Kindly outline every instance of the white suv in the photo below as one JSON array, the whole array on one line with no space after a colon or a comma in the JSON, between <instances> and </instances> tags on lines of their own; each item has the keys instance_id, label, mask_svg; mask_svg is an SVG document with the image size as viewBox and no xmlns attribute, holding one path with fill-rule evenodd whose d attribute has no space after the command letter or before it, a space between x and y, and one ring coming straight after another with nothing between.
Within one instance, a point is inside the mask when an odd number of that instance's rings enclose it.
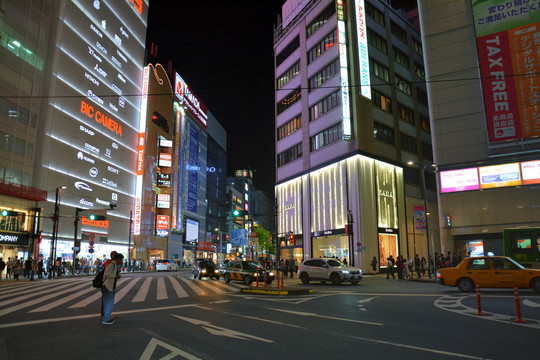
<instances>
[{"instance_id":1,"label":"white suv","mask_svg":"<svg viewBox=\"0 0 540 360\"><path fill-rule=\"evenodd\" d=\"M332 258L319 258L317 259L312 259L304 260L300 266L298 271L299 277L303 284L307 284L312 280L319 280L324 283L329 280L334 284L338 284L349 281L354 285L358 284L362 277L362 269L347 266L336 259Z\"/></svg>"}]
</instances>

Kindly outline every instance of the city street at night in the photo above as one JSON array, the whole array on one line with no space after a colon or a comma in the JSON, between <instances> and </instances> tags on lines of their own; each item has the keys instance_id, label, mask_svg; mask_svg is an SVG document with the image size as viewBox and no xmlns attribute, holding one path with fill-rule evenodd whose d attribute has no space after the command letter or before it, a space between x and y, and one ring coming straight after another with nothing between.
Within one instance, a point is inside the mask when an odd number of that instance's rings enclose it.
<instances>
[{"instance_id":1,"label":"city street at night","mask_svg":"<svg viewBox=\"0 0 540 360\"><path fill-rule=\"evenodd\" d=\"M398 357L440 359L458 358L479 359L535 358L536 348L522 345L535 343L540 333L540 296L529 290L521 290L520 295L523 323L512 322L516 315L514 295L511 289L482 291L482 308L485 316L477 316L475 294L462 294L455 289L428 282L387 280L384 275L366 276L359 285L343 284L339 286L315 283L303 286L297 278L285 280L285 287L298 286L313 288L314 293L306 296L273 296L240 294L243 284L206 279L194 280L188 270L174 273L148 273L126 274L119 280L113 312L117 321L111 326L100 325L100 291L91 287L91 277L63 278L53 280L2 282L0 286L0 357L7 359L34 359L62 357L102 358L109 356L119 359L271 359L287 357L301 359L333 357L337 352L345 359L371 358L386 359Z\"/></svg>"}]
</instances>

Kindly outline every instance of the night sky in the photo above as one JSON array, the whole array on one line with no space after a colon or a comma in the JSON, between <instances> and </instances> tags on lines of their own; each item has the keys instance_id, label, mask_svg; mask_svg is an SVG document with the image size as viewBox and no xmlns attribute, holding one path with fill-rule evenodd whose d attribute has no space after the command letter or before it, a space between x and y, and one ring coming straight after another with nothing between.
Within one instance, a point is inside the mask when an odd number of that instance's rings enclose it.
<instances>
[{"instance_id":1,"label":"night sky","mask_svg":"<svg viewBox=\"0 0 540 360\"><path fill-rule=\"evenodd\" d=\"M147 40L147 50L152 42L158 45L157 57L150 56L148 49L147 62L160 63L166 68L169 60L173 60L173 66L227 131L228 175L232 175L235 169L254 169L254 184L256 188L266 191L272 196L275 181L274 130L274 94L273 29L284 0L221 1L210 0L202 1L150 0Z\"/></svg>"}]
</instances>

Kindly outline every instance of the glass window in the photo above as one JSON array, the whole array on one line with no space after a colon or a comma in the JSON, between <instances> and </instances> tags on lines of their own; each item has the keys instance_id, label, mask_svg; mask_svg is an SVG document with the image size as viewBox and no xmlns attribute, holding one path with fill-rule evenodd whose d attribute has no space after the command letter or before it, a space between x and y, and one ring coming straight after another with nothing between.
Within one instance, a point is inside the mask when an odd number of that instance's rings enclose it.
<instances>
[{"instance_id":1,"label":"glass window","mask_svg":"<svg viewBox=\"0 0 540 360\"><path fill-rule=\"evenodd\" d=\"M401 145L402 149L406 150L413 153L418 153L417 144L417 140L405 134L401 134Z\"/></svg>"},{"instance_id":2,"label":"glass window","mask_svg":"<svg viewBox=\"0 0 540 360\"><path fill-rule=\"evenodd\" d=\"M279 102L278 101L277 108L277 114L279 114L287 109L295 103L300 100L301 96L301 89L299 86L298 88L292 91Z\"/></svg>"},{"instance_id":3,"label":"glass window","mask_svg":"<svg viewBox=\"0 0 540 360\"><path fill-rule=\"evenodd\" d=\"M424 142L422 142L422 153L424 158L433 162L433 154L432 145L428 143Z\"/></svg>"},{"instance_id":4,"label":"glass window","mask_svg":"<svg viewBox=\"0 0 540 360\"><path fill-rule=\"evenodd\" d=\"M308 64L312 63L315 60L331 48L337 43L337 29L333 29L323 40L309 50L307 54L308 58Z\"/></svg>"},{"instance_id":5,"label":"glass window","mask_svg":"<svg viewBox=\"0 0 540 360\"><path fill-rule=\"evenodd\" d=\"M428 117L423 115L420 115L420 119L421 125L423 130L429 133L430 133L430 122Z\"/></svg>"},{"instance_id":6,"label":"glass window","mask_svg":"<svg viewBox=\"0 0 540 360\"><path fill-rule=\"evenodd\" d=\"M280 140L285 137L291 134L300 128L301 128L302 124L302 120L301 115L297 115L297 116L280 127L278 128L277 135L278 140Z\"/></svg>"},{"instance_id":7,"label":"glass window","mask_svg":"<svg viewBox=\"0 0 540 360\"><path fill-rule=\"evenodd\" d=\"M425 70L423 65L416 63L415 64L415 72L418 77L424 80L425 80Z\"/></svg>"},{"instance_id":8,"label":"glass window","mask_svg":"<svg viewBox=\"0 0 540 360\"><path fill-rule=\"evenodd\" d=\"M380 93L376 90L372 89L372 103L376 106L385 111L390 112L392 111L391 104L391 99L388 97Z\"/></svg>"},{"instance_id":9,"label":"glass window","mask_svg":"<svg viewBox=\"0 0 540 360\"><path fill-rule=\"evenodd\" d=\"M413 124L415 123L414 116L414 111L406 106L400 103L398 103L398 109L400 117L400 118L408 123Z\"/></svg>"},{"instance_id":10,"label":"glass window","mask_svg":"<svg viewBox=\"0 0 540 360\"><path fill-rule=\"evenodd\" d=\"M282 88L288 83L297 75L300 73L300 61L297 61L295 64L288 69L278 78L276 82L276 86L278 90Z\"/></svg>"},{"instance_id":11,"label":"glass window","mask_svg":"<svg viewBox=\"0 0 540 360\"><path fill-rule=\"evenodd\" d=\"M316 32L320 28L335 14L336 10L335 3L331 2L321 13L317 15L313 21L306 27L306 38L308 38Z\"/></svg>"},{"instance_id":12,"label":"glass window","mask_svg":"<svg viewBox=\"0 0 540 360\"><path fill-rule=\"evenodd\" d=\"M412 87L410 82L396 75L396 86L399 90L408 95L412 95Z\"/></svg>"},{"instance_id":13,"label":"glass window","mask_svg":"<svg viewBox=\"0 0 540 360\"><path fill-rule=\"evenodd\" d=\"M417 96L418 102L428 107L428 97L426 91L423 90L417 87Z\"/></svg>"},{"instance_id":14,"label":"glass window","mask_svg":"<svg viewBox=\"0 0 540 360\"><path fill-rule=\"evenodd\" d=\"M277 155L278 160L277 158L278 167L282 166L295 160L302 157L302 144L300 143L291 148Z\"/></svg>"},{"instance_id":15,"label":"glass window","mask_svg":"<svg viewBox=\"0 0 540 360\"><path fill-rule=\"evenodd\" d=\"M309 87L309 91L316 89L339 72L339 58L337 58L319 72L309 79L308 83Z\"/></svg>"},{"instance_id":16,"label":"glass window","mask_svg":"<svg viewBox=\"0 0 540 360\"><path fill-rule=\"evenodd\" d=\"M326 146L337 141L341 140L343 136L342 133L342 124L338 123L329 128L328 128L321 132L310 138L310 151L314 151Z\"/></svg>"},{"instance_id":17,"label":"glass window","mask_svg":"<svg viewBox=\"0 0 540 360\"><path fill-rule=\"evenodd\" d=\"M391 33L400 40L406 44L407 44L407 35L406 31L394 22L392 20L391 25Z\"/></svg>"},{"instance_id":18,"label":"glass window","mask_svg":"<svg viewBox=\"0 0 540 360\"><path fill-rule=\"evenodd\" d=\"M385 54L387 54L387 47L386 40L369 29L367 30L368 44L371 46L377 49Z\"/></svg>"},{"instance_id":19,"label":"glass window","mask_svg":"<svg viewBox=\"0 0 540 360\"><path fill-rule=\"evenodd\" d=\"M368 2L365 3L366 7L366 14L372 18L379 24L384 27L384 14Z\"/></svg>"},{"instance_id":20,"label":"glass window","mask_svg":"<svg viewBox=\"0 0 540 360\"><path fill-rule=\"evenodd\" d=\"M276 67L278 66L290 56L299 46L300 45L299 36L296 36L276 57Z\"/></svg>"},{"instance_id":21,"label":"glass window","mask_svg":"<svg viewBox=\"0 0 540 360\"><path fill-rule=\"evenodd\" d=\"M374 123L374 137L379 140L392 144L396 143L395 142L394 137L394 130L388 127L378 123Z\"/></svg>"},{"instance_id":22,"label":"glass window","mask_svg":"<svg viewBox=\"0 0 540 360\"><path fill-rule=\"evenodd\" d=\"M331 94L310 108L310 121L311 121L327 113L341 104L341 91L337 89L337 91Z\"/></svg>"},{"instance_id":23,"label":"glass window","mask_svg":"<svg viewBox=\"0 0 540 360\"><path fill-rule=\"evenodd\" d=\"M481 258L479 259L471 259L468 265L468 269L471 270L489 270L490 268L489 263L486 258Z\"/></svg>"},{"instance_id":24,"label":"glass window","mask_svg":"<svg viewBox=\"0 0 540 360\"><path fill-rule=\"evenodd\" d=\"M423 56L423 51L422 46L420 42L414 39L412 39L412 46L413 50L419 54L419 55Z\"/></svg>"},{"instance_id":25,"label":"glass window","mask_svg":"<svg viewBox=\"0 0 540 360\"><path fill-rule=\"evenodd\" d=\"M417 169L410 167L404 167L404 178L405 182L411 183L414 184L419 185L421 184L420 175L420 171Z\"/></svg>"},{"instance_id":26,"label":"glass window","mask_svg":"<svg viewBox=\"0 0 540 360\"><path fill-rule=\"evenodd\" d=\"M370 58L370 70L372 74L387 83L388 83L389 79L389 72L388 68L383 65L378 63Z\"/></svg>"},{"instance_id":27,"label":"glass window","mask_svg":"<svg viewBox=\"0 0 540 360\"><path fill-rule=\"evenodd\" d=\"M409 59L408 55L398 49L394 46L393 48L394 56L394 61L401 65L407 69L409 68Z\"/></svg>"}]
</instances>

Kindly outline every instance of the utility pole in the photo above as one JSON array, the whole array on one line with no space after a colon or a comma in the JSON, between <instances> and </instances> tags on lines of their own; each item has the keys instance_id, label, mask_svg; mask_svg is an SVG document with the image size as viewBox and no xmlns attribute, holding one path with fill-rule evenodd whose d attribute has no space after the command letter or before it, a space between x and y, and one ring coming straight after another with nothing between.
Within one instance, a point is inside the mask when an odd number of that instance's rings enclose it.
<instances>
[{"instance_id":1,"label":"utility pole","mask_svg":"<svg viewBox=\"0 0 540 360\"><path fill-rule=\"evenodd\" d=\"M275 199L274 207L274 211L275 231L274 237L276 244L276 265L275 267L276 271L279 271L280 259L280 246L278 234L278 205L277 196Z\"/></svg>"},{"instance_id":2,"label":"utility pole","mask_svg":"<svg viewBox=\"0 0 540 360\"><path fill-rule=\"evenodd\" d=\"M76 207L75 211L74 230L74 238L73 255L72 270L72 274L75 275L76 265L77 255L80 250L81 243L78 239L78 233L79 213L84 210Z\"/></svg>"}]
</instances>

